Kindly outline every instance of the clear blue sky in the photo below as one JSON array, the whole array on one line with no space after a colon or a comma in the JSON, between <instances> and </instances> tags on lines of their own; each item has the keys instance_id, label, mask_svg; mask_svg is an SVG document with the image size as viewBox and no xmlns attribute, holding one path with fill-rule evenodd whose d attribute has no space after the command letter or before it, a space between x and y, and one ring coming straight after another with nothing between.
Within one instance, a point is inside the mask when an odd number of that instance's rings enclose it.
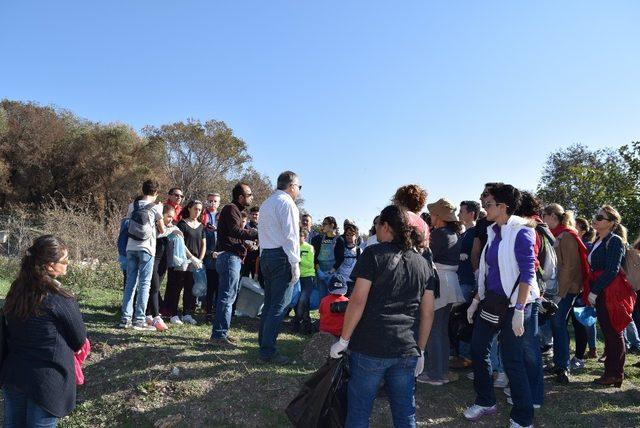
<instances>
[{"instance_id":1,"label":"clear blue sky","mask_svg":"<svg viewBox=\"0 0 640 428\"><path fill-rule=\"evenodd\" d=\"M503 181L534 190L548 152L578 142L594 147L616 147L640 138L640 3L636 1L605 2L601 1L414 1L392 2L362 1L244 1L240 2L135 0L39 2L24 0L0 3L0 97L61 106L93 121L122 121L138 128L190 118L224 120L248 145L256 168L274 179L281 170L292 169L300 174L307 208L315 216L354 217L365 230L399 185L417 181L428 189L430 202L445 195L455 202L478 196L484 181Z\"/></svg>"}]
</instances>

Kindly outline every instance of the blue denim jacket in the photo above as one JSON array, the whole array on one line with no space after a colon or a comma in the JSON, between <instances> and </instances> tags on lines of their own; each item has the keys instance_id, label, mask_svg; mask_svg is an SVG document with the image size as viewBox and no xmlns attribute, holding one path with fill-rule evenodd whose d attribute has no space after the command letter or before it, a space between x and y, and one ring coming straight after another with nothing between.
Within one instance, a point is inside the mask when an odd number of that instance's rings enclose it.
<instances>
[{"instance_id":1,"label":"blue denim jacket","mask_svg":"<svg viewBox=\"0 0 640 428\"><path fill-rule=\"evenodd\" d=\"M611 283L618 273L624 258L625 252L625 247L621 237L613 233L610 233L603 238L601 244L591 252L591 271L603 271L602 275L594 282L591 285L591 292L598 295Z\"/></svg>"}]
</instances>

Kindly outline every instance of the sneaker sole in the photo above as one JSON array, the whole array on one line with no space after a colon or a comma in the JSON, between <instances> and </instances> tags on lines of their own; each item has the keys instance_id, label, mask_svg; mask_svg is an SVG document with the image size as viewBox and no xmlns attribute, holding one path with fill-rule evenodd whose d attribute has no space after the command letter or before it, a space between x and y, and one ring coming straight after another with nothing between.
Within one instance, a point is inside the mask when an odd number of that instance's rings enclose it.
<instances>
[{"instance_id":1,"label":"sneaker sole","mask_svg":"<svg viewBox=\"0 0 640 428\"><path fill-rule=\"evenodd\" d=\"M493 408L493 409L483 411L482 413L477 416L473 418L470 418L465 415L465 418L470 421L474 421L473 422L477 421L483 417L485 416L489 416L497 413L497 408Z\"/></svg>"}]
</instances>

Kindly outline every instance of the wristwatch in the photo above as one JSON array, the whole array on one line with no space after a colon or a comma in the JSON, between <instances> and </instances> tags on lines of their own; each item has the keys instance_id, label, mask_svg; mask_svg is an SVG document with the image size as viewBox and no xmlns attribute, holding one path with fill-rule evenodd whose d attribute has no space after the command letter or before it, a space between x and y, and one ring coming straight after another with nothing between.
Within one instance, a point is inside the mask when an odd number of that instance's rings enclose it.
<instances>
[{"instance_id":1,"label":"wristwatch","mask_svg":"<svg viewBox=\"0 0 640 428\"><path fill-rule=\"evenodd\" d=\"M517 310L523 311L522 310L524 309L524 305L519 303L516 303L515 308Z\"/></svg>"}]
</instances>

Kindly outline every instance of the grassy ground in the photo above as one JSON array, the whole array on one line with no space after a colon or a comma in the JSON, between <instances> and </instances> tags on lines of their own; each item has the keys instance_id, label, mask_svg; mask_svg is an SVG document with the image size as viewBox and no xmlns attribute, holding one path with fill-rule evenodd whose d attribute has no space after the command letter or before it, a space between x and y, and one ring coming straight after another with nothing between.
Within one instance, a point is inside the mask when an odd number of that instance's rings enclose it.
<instances>
[{"instance_id":1,"label":"grassy ground","mask_svg":"<svg viewBox=\"0 0 640 428\"><path fill-rule=\"evenodd\" d=\"M256 365L257 351L256 320L234 319L232 328L242 341L239 348L231 350L213 349L205 345L211 329L208 325L174 327L163 334L114 329L121 297L116 288L94 287L77 292L94 347L85 367L86 384L78 389L78 405L75 411L61 422L62 427L101 427L124 426L146 427L239 426L288 426L284 408L296 394L299 386L315 369L302 363L300 356L307 339L291 334L282 334L278 342L282 353L296 357L296 363L286 368ZM584 373L576 377L571 386L559 387L550 379L546 382L546 401L542 409L536 412L535 425L543 427L593 426L616 427L640 427L640 369L629 367L638 357L628 356L627 380L621 389L592 388L590 381L602 372L601 364L590 360ZM458 382L442 387L418 385L416 394L418 425L457 426L470 426L460 414L473 400L472 382L463 377ZM502 392L497 390L499 413L497 419L479 422L477 426L508 426L508 405ZM385 399L381 398L376 401L372 426L391 426L389 407ZM0 279L0 296L5 296L9 282Z\"/></svg>"}]
</instances>

